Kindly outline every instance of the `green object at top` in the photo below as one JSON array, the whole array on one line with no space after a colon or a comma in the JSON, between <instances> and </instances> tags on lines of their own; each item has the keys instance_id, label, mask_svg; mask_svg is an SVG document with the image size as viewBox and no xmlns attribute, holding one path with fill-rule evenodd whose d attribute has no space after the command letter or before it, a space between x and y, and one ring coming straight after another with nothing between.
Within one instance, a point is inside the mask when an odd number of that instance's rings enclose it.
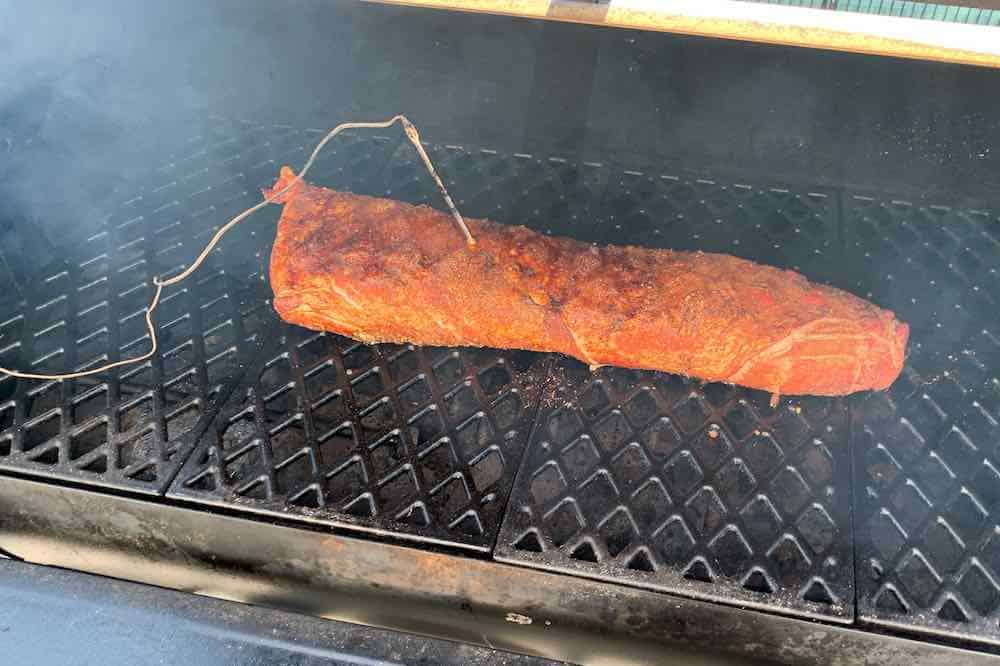
<instances>
[{"instance_id":1,"label":"green object at top","mask_svg":"<svg viewBox=\"0 0 1000 666\"><path fill-rule=\"evenodd\" d=\"M748 0L753 2L841 11L932 20L954 23L993 26L1000 26L1000 10L987 9L901 0Z\"/></svg>"}]
</instances>

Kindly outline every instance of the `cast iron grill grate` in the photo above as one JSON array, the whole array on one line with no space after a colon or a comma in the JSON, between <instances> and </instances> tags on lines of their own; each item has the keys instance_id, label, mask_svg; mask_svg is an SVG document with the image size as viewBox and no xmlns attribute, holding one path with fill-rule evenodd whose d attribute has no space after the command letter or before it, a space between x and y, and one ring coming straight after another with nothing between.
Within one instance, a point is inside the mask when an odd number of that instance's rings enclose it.
<instances>
[{"instance_id":1,"label":"cast iron grill grate","mask_svg":"<svg viewBox=\"0 0 1000 666\"><path fill-rule=\"evenodd\" d=\"M848 459L843 447L848 421L845 400L789 400L776 410L769 408L767 395L716 384L703 385L671 375L604 368L594 375L573 360L558 365L563 378L560 406L541 414L497 549L497 558L711 599L848 620L853 618L853 582L850 570L851 544L847 505Z\"/></svg>"},{"instance_id":2,"label":"cast iron grill grate","mask_svg":"<svg viewBox=\"0 0 1000 666\"><path fill-rule=\"evenodd\" d=\"M195 280L165 294L158 313L160 350L150 361L97 376L63 382L42 382L0 378L0 467L147 492L162 492L188 452L216 400L239 372L240 358L253 331L242 322L246 304L256 300L238 271L247 243L238 239L211 258ZM150 277L179 269L196 253L218 216L242 207L253 197L247 175L194 170L185 159L154 170L143 183L130 188L130 198L107 218L88 227L86 241L68 248L65 257L37 269L25 300L9 303L0 323L0 361L9 366L47 373L84 368L143 353L150 344L142 314L151 296ZM248 137L231 156L233 165L255 150L269 150Z\"/></svg>"},{"instance_id":3,"label":"cast iron grill grate","mask_svg":"<svg viewBox=\"0 0 1000 666\"><path fill-rule=\"evenodd\" d=\"M269 311L260 272L273 234L274 210L233 231L193 278L165 292L157 315L160 352L146 362L93 377L61 382L41 382L0 378L0 468L143 492L162 493L213 416L218 402L226 397L253 356ZM185 151L158 168L125 179L120 190L129 194L105 220L82 221L84 242L69 245L58 259L34 267L22 257L5 258L3 265L12 278L31 286L0 300L0 364L45 373L85 368L144 353L150 344L142 314L151 296L150 277L178 271L194 257L222 222L259 200L259 188L274 181L278 163L299 163L319 135L287 128L220 122L193 139ZM317 174L332 173L347 183L371 177L372 165L386 162L376 154L389 143L349 135L317 164ZM4 250L39 246L34 229L15 219L3 232L18 241Z\"/></svg>"},{"instance_id":4,"label":"cast iron grill grate","mask_svg":"<svg viewBox=\"0 0 1000 666\"><path fill-rule=\"evenodd\" d=\"M848 622L854 615L854 578L858 576L858 610L863 621L996 642L1000 596L1000 527L997 522L1000 333L992 330L1000 243L996 213L914 205L836 193L624 171L617 166L435 145L430 153L464 213L588 240L719 251L798 270L891 307L913 326L905 375L890 392L846 400L784 399L776 410L757 392L656 374L605 368L593 373L571 360L522 353L364 345L282 324L271 309L265 271L277 207L236 229L193 280L168 293L159 317L163 346L151 362L88 380L59 383L0 381L0 469L179 497L191 502L482 550L496 546L497 559L743 605ZM220 121L164 166L122 185L129 198L62 259L37 268L31 289L0 299L0 363L43 371L78 366L145 350L141 313L149 295L142 282L185 265L219 224L254 201L284 162L299 166L321 132ZM309 178L318 184L441 206L407 142L358 133L333 141ZM24 278L25 262L3 268ZM852 498L858 557L853 559Z\"/></svg>"},{"instance_id":5,"label":"cast iron grill grate","mask_svg":"<svg viewBox=\"0 0 1000 666\"><path fill-rule=\"evenodd\" d=\"M200 501L236 504L245 509L328 524L485 549L492 544L513 477L524 451L547 361L539 354L384 345L372 346L275 322L275 337L219 414L170 495Z\"/></svg>"},{"instance_id":6,"label":"cast iron grill grate","mask_svg":"<svg viewBox=\"0 0 1000 666\"><path fill-rule=\"evenodd\" d=\"M784 399L776 410L770 407L768 394L719 384L704 384L667 374L604 368L594 373L575 361L565 360L555 367L560 391L541 412L512 499L496 551L498 559L700 597L846 621L853 619L854 602L849 500L848 413L845 399ZM604 241L720 251L781 266L804 267L812 279L831 279L839 256L835 199L828 194L626 172L609 185L598 236Z\"/></svg>"},{"instance_id":7,"label":"cast iron grill grate","mask_svg":"<svg viewBox=\"0 0 1000 666\"><path fill-rule=\"evenodd\" d=\"M864 621L1000 643L1000 428L996 419L1000 418L1000 333L996 329L997 272L1000 267L1000 236L996 212L929 206L857 195L845 198L845 231L859 290L894 309L912 325L910 355L903 375L887 394L860 395L854 402L852 443L857 473L855 485L859 614Z\"/></svg>"},{"instance_id":8,"label":"cast iron grill grate","mask_svg":"<svg viewBox=\"0 0 1000 666\"><path fill-rule=\"evenodd\" d=\"M170 491L171 496L341 527L483 550L491 549L528 439L549 364L547 357L529 353L362 345L334 336L314 333L280 323L268 307L270 342L222 409ZM527 155L504 156L491 151L435 146L427 150L465 215L521 222L547 232L583 219L592 227L595 219L589 207L601 199L582 194L600 188L600 168L581 169L563 160L543 160ZM341 184L342 168L310 172L311 182L440 206L439 195L408 142L387 142L380 172L352 184Z\"/></svg>"}]
</instances>

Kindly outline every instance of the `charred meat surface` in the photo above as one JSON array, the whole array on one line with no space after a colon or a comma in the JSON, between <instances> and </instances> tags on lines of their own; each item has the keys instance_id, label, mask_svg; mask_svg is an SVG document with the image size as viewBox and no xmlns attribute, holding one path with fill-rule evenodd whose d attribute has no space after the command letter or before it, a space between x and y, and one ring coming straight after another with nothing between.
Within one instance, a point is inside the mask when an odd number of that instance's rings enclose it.
<instances>
[{"instance_id":1,"label":"charred meat surface","mask_svg":"<svg viewBox=\"0 0 1000 666\"><path fill-rule=\"evenodd\" d=\"M593 366L610 365L663 371L785 394L838 395L889 387L902 370L909 329L894 314L842 290L811 283L799 274L721 254L683 252L627 246L596 246L484 220L466 220L477 244L469 246L449 215L428 207L335 191L301 182L276 199L284 204L269 268L276 310L284 320L312 329L331 331L367 342L407 342L424 345L477 346L561 352ZM279 192L291 182L295 174L286 166L271 192Z\"/></svg>"}]
</instances>

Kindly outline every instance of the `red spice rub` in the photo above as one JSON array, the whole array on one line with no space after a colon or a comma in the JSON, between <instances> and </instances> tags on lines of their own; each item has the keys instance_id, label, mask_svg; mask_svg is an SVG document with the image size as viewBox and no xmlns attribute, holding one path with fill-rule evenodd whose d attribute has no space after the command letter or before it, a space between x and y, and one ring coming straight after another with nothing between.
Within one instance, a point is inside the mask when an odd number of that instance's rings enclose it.
<instances>
[{"instance_id":1,"label":"red spice rub","mask_svg":"<svg viewBox=\"0 0 1000 666\"><path fill-rule=\"evenodd\" d=\"M482 220L466 220L477 245L469 247L450 216L431 208L330 190L301 183L279 198L284 205L271 258L271 282L276 310L284 320L309 328L335 332L363 341L526 349L564 353L590 364L659 370L766 390L778 394L844 395L860 390L888 388L902 370L909 328L891 313L844 291L811 283L799 274L724 255L617 246L600 247ZM281 191L295 176L286 166L271 192Z\"/></svg>"}]
</instances>

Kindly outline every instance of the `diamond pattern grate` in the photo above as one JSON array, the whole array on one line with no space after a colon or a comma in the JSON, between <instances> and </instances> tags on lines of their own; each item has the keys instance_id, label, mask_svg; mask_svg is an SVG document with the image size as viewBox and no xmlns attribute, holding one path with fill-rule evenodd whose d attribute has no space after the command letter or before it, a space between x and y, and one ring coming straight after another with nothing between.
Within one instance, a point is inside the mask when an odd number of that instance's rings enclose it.
<instances>
[{"instance_id":1,"label":"diamond pattern grate","mask_svg":"<svg viewBox=\"0 0 1000 666\"><path fill-rule=\"evenodd\" d=\"M94 377L47 383L0 378L0 467L143 492L162 492L206 423L213 404L228 391L255 332L245 316L256 298L252 282L242 278L253 270L254 236L241 229L229 244L211 257L195 280L165 294L158 312L160 351L149 361ZM150 277L180 269L200 248L220 216L243 209L254 197L251 171L232 173L232 169L245 167L253 152L271 150L274 145L241 135L225 169L212 170L193 159L177 161L154 171L147 179L160 185L129 188L133 194L106 219L93 224L88 237L61 259L37 268L25 300L7 302L0 326L0 363L37 372L60 372L67 368L81 369L143 353L150 345L142 315L151 295ZM228 141L201 150L202 155L223 150Z\"/></svg>"},{"instance_id":2,"label":"diamond pattern grate","mask_svg":"<svg viewBox=\"0 0 1000 666\"><path fill-rule=\"evenodd\" d=\"M840 277L839 262L840 255L834 194L823 190L799 192L744 183L726 183L713 180L641 173L626 171L609 186L602 217L604 221L599 240L603 243L629 243L691 251L721 252L802 272L814 281L834 282Z\"/></svg>"},{"instance_id":3,"label":"diamond pattern grate","mask_svg":"<svg viewBox=\"0 0 1000 666\"><path fill-rule=\"evenodd\" d=\"M787 400L773 410L766 394L718 384L703 385L671 375L604 368L592 375L586 367L567 359L556 368L562 379L558 405L540 415L496 553L499 559L631 583L704 598L847 620L853 619L853 588L847 488L850 463L843 448L848 422L845 400Z\"/></svg>"},{"instance_id":4,"label":"diamond pattern grate","mask_svg":"<svg viewBox=\"0 0 1000 666\"><path fill-rule=\"evenodd\" d=\"M724 252L801 271L896 310L913 328L904 377L888 392L841 399L786 399L773 410L762 393L659 374L606 368L593 373L572 360L525 353L364 345L282 324L271 310L265 270L277 208L234 230L194 280L167 294L160 313L161 349L148 363L87 380L53 383L0 380L0 469L176 497L203 504L482 550L501 560L771 610L849 622L856 612L864 622L1000 643L1000 437L1000 331L992 330L1000 240L995 212L924 206L855 194L787 189L623 170L611 165L433 145L431 155L464 213L588 240ZM163 166L122 184L129 198L65 256L36 267L8 260L3 268L26 287L0 298L0 363L41 371L92 365L146 349L141 313L149 295L143 281L186 265L219 223L252 203L282 163L300 164L321 132L220 121ZM357 134L334 142L316 164L311 181L355 191L439 206L437 194L405 142ZM8 225L3 238L53 257L39 241Z\"/></svg>"},{"instance_id":5,"label":"diamond pattern grate","mask_svg":"<svg viewBox=\"0 0 1000 666\"><path fill-rule=\"evenodd\" d=\"M912 326L910 355L903 375L888 393L858 396L853 411L856 519L858 548L856 561L860 617L869 622L1000 643L1000 428L996 419L1000 418L1000 341L995 326L996 275L1000 264L1000 237L995 213L918 205L857 195L846 199L845 226L857 281L855 288L896 309Z\"/></svg>"},{"instance_id":6,"label":"diamond pattern grate","mask_svg":"<svg viewBox=\"0 0 1000 666\"><path fill-rule=\"evenodd\" d=\"M281 324L268 310L272 340L218 415L170 492L171 496L345 527L487 551L494 543L508 495L524 451L548 371L549 359L538 355L490 350L420 349L382 345L371 347ZM580 219L593 223L589 199L578 193L600 183L600 169L583 170L564 161L434 146L428 152L466 215L516 219L551 233L553 219L569 225ZM385 142L380 169L338 186L439 206L439 196L407 142ZM354 169L335 165L310 172L312 182L336 183Z\"/></svg>"},{"instance_id":7,"label":"diamond pattern grate","mask_svg":"<svg viewBox=\"0 0 1000 666\"><path fill-rule=\"evenodd\" d=\"M496 551L498 559L734 603L847 621L853 619L854 603L849 501L848 415L846 401L825 399L784 400L776 410L769 407L769 395L720 384L702 384L672 375L604 368L593 374L576 361L564 360L554 368L560 393L539 416ZM815 280L832 277L838 251L835 203L827 192L802 193L712 181L626 172L608 184L597 236L602 242L631 243L725 252L778 265L821 269Z\"/></svg>"},{"instance_id":8,"label":"diamond pattern grate","mask_svg":"<svg viewBox=\"0 0 1000 666\"><path fill-rule=\"evenodd\" d=\"M388 345L368 346L335 336L275 323L276 336L220 413L171 492L171 496L216 503L235 503L245 509L320 522L485 549L492 543L513 477L525 446L547 360L540 355L479 350L438 349Z\"/></svg>"},{"instance_id":9,"label":"diamond pattern grate","mask_svg":"<svg viewBox=\"0 0 1000 666\"><path fill-rule=\"evenodd\" d=\"M277 211L259 213L259 218L271 217L271 228L258 219L234 229L193 279L165 293L157 314L160 351L149 361L90 378L47 383L0 378L0 468L147 493L162 493L255 354L270 310L261 277ZM45 265L36 267L5 253L33 247L41 258L55 255L31 228L19 222L4 227L3 267L16 285L31 285L0 301L0 364L43 373L85 368L144 353L150 344L142 315L151 295L150 277L176 271L187 265L221 223L259 200L259 188L273 182L279 164L303 162L306 148L318 140L318 132L219 121L163 166L128 179L119 189L129 195L107 219L83 223L86 239ZM350 135L319 159L315 173L353 188L379 174L389 142Z\"/></svg>"}]
</instances>

